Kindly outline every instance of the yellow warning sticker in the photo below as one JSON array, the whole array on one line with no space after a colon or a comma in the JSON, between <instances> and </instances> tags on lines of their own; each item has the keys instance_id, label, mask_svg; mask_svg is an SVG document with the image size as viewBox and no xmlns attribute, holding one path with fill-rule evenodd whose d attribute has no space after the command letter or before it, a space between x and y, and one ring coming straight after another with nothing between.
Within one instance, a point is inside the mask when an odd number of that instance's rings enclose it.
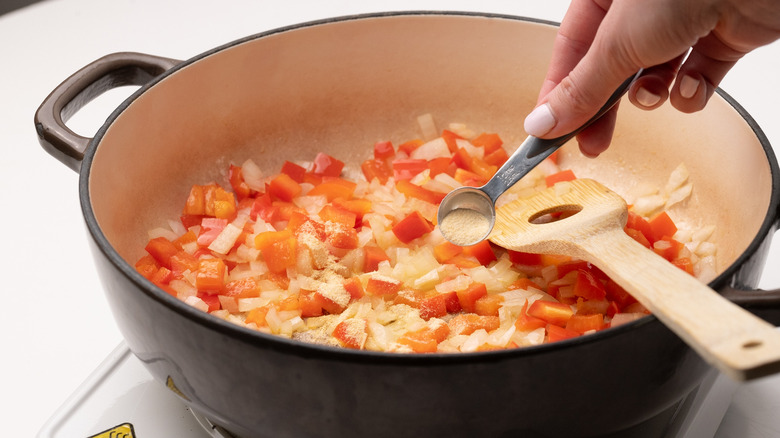
<instances>
[{"instance_id":1,"label":"yellow warning sticker","mask_svg":"<svg viewBox=\"0 0 780 438\"><path fill-rule=\"evenodd\" d=\"M134 430L131 423L124 423L107 430L91 436L87 438L135 438Z\"/></svg>"}]
</instances>

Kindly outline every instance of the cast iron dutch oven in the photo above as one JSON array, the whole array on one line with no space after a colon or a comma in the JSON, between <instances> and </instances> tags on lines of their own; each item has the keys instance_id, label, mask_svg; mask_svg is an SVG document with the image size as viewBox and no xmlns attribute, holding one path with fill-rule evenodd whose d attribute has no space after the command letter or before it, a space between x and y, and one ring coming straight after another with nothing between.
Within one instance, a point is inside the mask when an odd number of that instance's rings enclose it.
<instances>
[{"instance_id":1,"label":"cast iron dutch oven","mask_svg":"<svg viewBox=\"0 0 780 438\"><path fill-rule=\"evenodd\" d=\"M238 327L191 308L157 288L134 270L133 264L143 253L147 230L178 214L191 184L218 179L225 164L251 158L271 173L286 160L310 159L320 150L359 164L376 140L416 138L415 117L431 112L438 123L465 122L478 131L497 132L511 145L525 137L520 122L533 106L550 56L556 25L524 18L478 14L413 12L346 17L278 29L236 41L183 62L134 53L118 53L99 59L68 79L46 99L36 116L36 128L45 149L80 174L80 199L95 259L113 313L130 349L159 381L173 389L190 407L238 436L289 437L326 436L512 436L535 437L611 436L661 436L676 412L712 369L654 317L576 339L524 349L452 355L389 354L347 350L300 343ZM719 267L710 284L776 325L780 322L778 291L755 291L770 239L778 225L780 186L777 161L764 135L749 116L721 90L705 111L686 116L667 107L644 113L623 104L612 149L596 160L583 159L574 147L566 146L562 161L580 176L594 178L621 193L643 182L662 186L672 169L684 162L690 170L695 196L673 213L688 225L716 225ZM115 111L92 139L78 137L62 121L101 91L124 84L143 85Z\"/></svg>"}]
</instances>

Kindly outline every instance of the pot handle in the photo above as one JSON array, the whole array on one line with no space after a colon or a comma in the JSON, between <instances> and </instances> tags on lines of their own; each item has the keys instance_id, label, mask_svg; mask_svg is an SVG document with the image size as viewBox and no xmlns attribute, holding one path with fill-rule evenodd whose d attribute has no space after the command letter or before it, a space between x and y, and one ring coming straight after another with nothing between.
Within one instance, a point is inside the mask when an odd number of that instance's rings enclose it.
<instances>
[{"instance_id":1,"label":"pot handle","mask_svg":"<svg viewBox=\"0 0 780 438\"><path fill-rule=\"evenodd\" d=\"M780 289L768 290L755 289L753 290L742 289L731 286L727 286L718 290L725 298L729 300L762 318L776 326L780 326Z\"/></svg>"},{"instance_id":2,"label":"pot handle","mask_svg":"<svg viewBox=\"0 0 780 438\"><path fill-rule=\"evenodd\" d=\"M34 122L41 146L50 154L70 168L78 172L87 147L92 139L77 134L65 125L68 119L92 100L110 89L128 85L136 85L141 86L148 83L154 78L180 63L181 61L147 54L130 52L121 52L107 55L92 62L72 75L53 90L42 103L36 112Z\"/></svg>"}]
</instances>

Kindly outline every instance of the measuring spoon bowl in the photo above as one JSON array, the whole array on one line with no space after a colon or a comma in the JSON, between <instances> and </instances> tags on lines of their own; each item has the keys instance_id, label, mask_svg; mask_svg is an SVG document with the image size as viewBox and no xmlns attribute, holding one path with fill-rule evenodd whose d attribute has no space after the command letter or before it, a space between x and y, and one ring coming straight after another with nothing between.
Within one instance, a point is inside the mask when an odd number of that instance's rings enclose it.
<instances>
[{"instance_id":1,"label":"measuring spoon bowl","mask_svg":"<svg viewBox=\"0 0 780 438\"><path fill-rule=\"evenodd\" d=\"M617 104L633 83L642 73L641 68L637 73L623 82L608 99L595 115L583 125L568 134L552 139L543 139L529 135L525 140L485 185L478 187L461 187L450 192L442 201L437 212L437 220L444 237L452 243L461 246L475 245L488 237L495 223L495 203L502 194L551 154L605 114ZM456 232L461 227L453 226L441 226L449 223L446 218L457 209L470 209L484 217L479 223L488 223L489 227L485 233L466 232ZM471 222L478 222L475 216Z\"/></svg>"}]
</instances>

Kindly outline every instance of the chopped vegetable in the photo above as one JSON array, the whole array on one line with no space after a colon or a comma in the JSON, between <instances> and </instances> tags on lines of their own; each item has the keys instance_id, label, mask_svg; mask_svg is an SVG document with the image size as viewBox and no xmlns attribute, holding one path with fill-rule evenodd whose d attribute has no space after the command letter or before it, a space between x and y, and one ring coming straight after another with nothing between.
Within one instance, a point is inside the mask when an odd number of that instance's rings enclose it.
<instances>
[{"instance_id":1,"label":"chopped vegetable","mask_svg":"<svg viewBox=\"0 0 780 438\"><path fill-rule=\"evenodd\" d=\"M434 119L426 115L418 119L425 140L415 139L395 145L389 141L377 141L356 168L327 153L318 153L308 162L284 161L278 173L265 175L252 160L226 166L224 181L193 185L184 200L180 218L150 231L145 254L134 265L140 274L167 293L196 308L245 327L292 338L346 348L412 353L469 352L502 349L570 339L632 321L650 312L594 265L565 256L508 251L485 241L464 248L445 241L434 225L437 208L446 193L462 184L480 186L509 158L502 139L496 133L477 133L462 125L452 125L436 137ZM658 207L668 201L676 203L693 189L684 165L675 171L657 199L639 199L644 209L630 209L625 231L632 238L686 272L713 272L716 247L708 240L714 229L680 230L669 215ZM570 169L563 169L556 153L508 192L514 199L576 177ZM346 177L356 172L363 177L356 180Z\"/></svg>"}]
</instances>

